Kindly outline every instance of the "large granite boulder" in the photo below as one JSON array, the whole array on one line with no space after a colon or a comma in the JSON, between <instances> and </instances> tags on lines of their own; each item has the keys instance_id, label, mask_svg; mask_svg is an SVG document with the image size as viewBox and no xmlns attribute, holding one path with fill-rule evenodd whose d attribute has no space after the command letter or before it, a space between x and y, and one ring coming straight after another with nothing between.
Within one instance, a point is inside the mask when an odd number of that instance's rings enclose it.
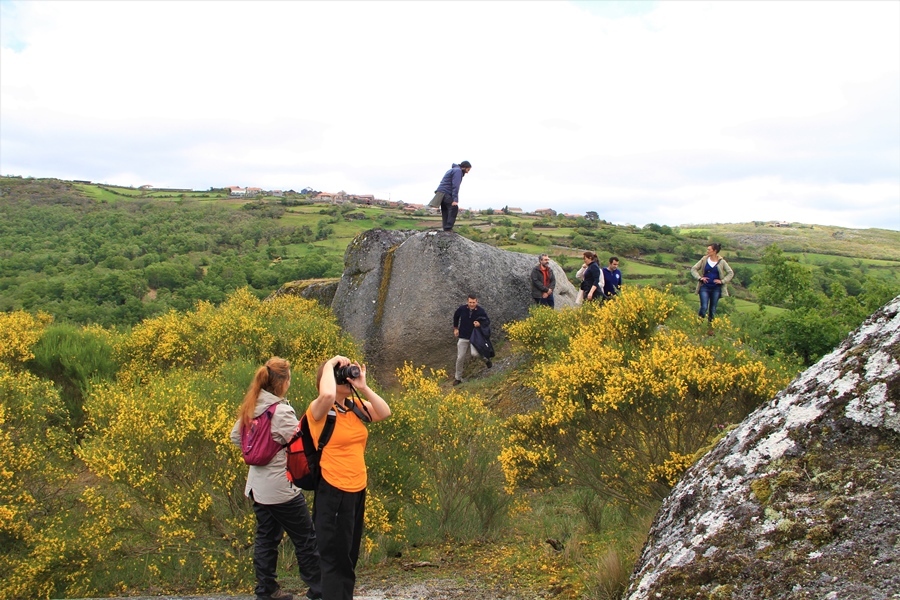
<instances>
[{"instance_id":1,"label":"large granite boulder","mask_svg":"<svg viewBox=\"0 0 900 600\"><path fill-rule=\"evenodd\" d=\"M742 422L686 473L664 502L657 515L625 596L629 600L658 599L761 599L874 600L900 597L900 296L872 316L829 355L795 379L785 390Z\"/></svg>"},{"instance_id":2,"label":"large granite boulder","mask_svg":"<svg viewBox=\"0 0 900 600\"><path fill-rule=\"evenodd\" d=\"M369 364L382 382L393 381L394 370L406 361L431 368L448 370L451 375L456 353L456 341L453 336L452 319L454 311L465 302L469 293L475 293L491 319L494 340L503 335L502 324L527 317L533 302L530 291L530 272L537 263L537 256L511 252L473 241L451 232L393 231L375 229L360 234L348 246L345 256L345 267L332 304L332 308L342 328L362 344ZM559 265L551 260L557 283L555 302L557 307L574 306L576 291Z\"/></svg>"}]
</instances>

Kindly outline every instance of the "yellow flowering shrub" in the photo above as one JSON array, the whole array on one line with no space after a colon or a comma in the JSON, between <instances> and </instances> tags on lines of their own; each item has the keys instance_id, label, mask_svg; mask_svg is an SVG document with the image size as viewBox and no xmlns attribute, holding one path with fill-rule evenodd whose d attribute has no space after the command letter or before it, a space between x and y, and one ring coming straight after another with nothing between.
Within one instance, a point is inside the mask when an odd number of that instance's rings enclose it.
<instances>
[{"instance_id":1,"label":"yellow flowering shrub","mask_svg":"<svg viewBox=\"0 0 900 600\"><path fill-rule=\"evenodd\" d=\"M40 312L35 315L20 310L7 313L0 313L0 362L10 367L20 365L33 357L32 348L40 338L44 330L52 321L52 317L45 313Z\"/></svg>"},{"instance_id":2,"label":"yellow flowering shrub","mask_svg":"<svg viewBox=\"0 0 900 600\"><path fill-rule=\"evenodd\" d=\"M85 403L88 435L76 452L97 479L115 484L86 492L82 499L85 514L82 526L97 529L97 552L91 558L96 569L104 569L104 556L114 555L125 565L136 556L146 566L170 573L173 561L183 560L182 571L190 580L179 582L197 589L214 589L237 585L247 574L246 547L252 521L241 517L248 509L242 493L246 468L228 440L234 420L238 392L211 373L174 369L156 375L141 386L125 387L108 383L94 388ZM92 523L108 524L108 530L100 532ZM218 565L214 571L205 570L212 564Z\"/></svg>"},{"instance_id":3,"label":"yellow flowering shrub","mask_svg":"<svg viewBox=\"0 0 900 600\"><path fill-rule=\"evenodd\" d=\"M200 301L194 310L183 314L174 311L142 322L123 341L120 347L120 361L126 365L121 375L130 381L143 381L155 371L178 367L208 368L235 359L245 359L260 365L274 354L289 359L298 368L318 363L338 352L353 354L356 347L342 333L332 313L314 301L294 296L282 296L262 302L244 288L234 292L218 307Z\"/></svg>"},{"instance_id":4,"label":"yellow flowering shrub","mask_svg":"<svg viewBox=\"0 0 900 600\"><path fill-rule=\"evenodd\" d=\"M55 592L55 582L33 557L42 544L44 533L65 511L67 500L63 492L77 472L73 467L72 449L75 443L66 411L58 393L51 382L39 379L26 371L13 371L0 363L0 537L4 550L0 555L0 599L29 597L36 592L46 597Z\"/></svg>"},{"instance_id":5,"label":"yellow flowering shrub","mask_svg":"<svg viewBox=\"0 0 900 600\"><path fill-rule=\"evenodd\" d=\"M630 505L644 505L664 496L692 461L695 452L728 423L738 421L788 383L788 376L748 354L726 318L717 320L716 335L710 337L687 306L669 292L646 288L625 288L614 301L561 311L560 322L568 323L573 317L578 322L567 345L560 350L553 340L554 352L531 352L537 358L531 384L543 401L541 410L507 420L507 435L501 457L509 490L524 482L539 486L565 480L594 490L602 498ZM527 346L535 344L534 324L509 326L510 338ZM549 317L541 314L546 327Z\"/></svg>"},{"instance_id":6,"label":"yellow flowering shrub","mask_svg":"<svg viewBox=\"0 0 900 600\"><path fill-rule=\"evenodd\" d=\"M505 328L511 337L521 344L529 352L541 359L564 350L568 347L569 341L578 331L580 327L579 314L575 311L558 311L542 306L531 306L529 313L529 318L507 324Z\"/></svg>"},{"instance_id":7,"label":"yellow flowering shrub","mask_svg":"<svg viewBox=\"0 0 900 600\"><path fill-rule=\"evenodd\" d=\"M312 375L321 361L335 354L359 356L354 342L342 334L331 312L314 302L293 296L261 301L245 290L238 290L217 308L205 302L184 313L172 312L143 322L130 332L114 333L92 326L77 330L58 326L54 343L44 343L40 362L44 369L85 370L71 378L84 383L84 421L78 446L54 386L20 369L49 321L22 313L6 320L3 356L16 370L0 363L0 535L22 550L0 555L0 599L28 597L86 597L155 589L165 592L241 589L251 585L255 517L243 492L247 469L229 438L237 408L257 367L270 356L279 355L293 362L295 378L289 396L297 397L298 413L310 399ZM72 349L71 340L98 340L105 348L115 347L116 378L94 378ZM398 520L388 521L376 493L372 499L371 539L394 536Z\"/></svg>"},{"instance_id":8,"label":"yellow flowering shrub","mask_svg":"<svg viewBox=\"0 0 900 600\"><path fill-rule=\"evenodd\" d=\"M479 399L455 391L448 394L440 389L438 382L446 376L442 371L425 373L423 369L407 364L396 372L403 391L390 400L392 416L371 429L367 462L370 468L370 483L379 493L393 521L401 517L411 535L433 535L439 533L456 537L469 537L488 533L501 525L506 516L509 501L502 490L503 476L498 459L501 427Z\"/></svg>"}]
</instances>

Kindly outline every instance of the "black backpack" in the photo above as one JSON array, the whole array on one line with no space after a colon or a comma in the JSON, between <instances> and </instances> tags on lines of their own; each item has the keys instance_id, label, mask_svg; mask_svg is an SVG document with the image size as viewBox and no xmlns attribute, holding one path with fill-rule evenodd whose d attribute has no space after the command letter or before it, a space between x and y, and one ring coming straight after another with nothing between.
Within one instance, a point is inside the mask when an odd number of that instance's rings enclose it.
<instances>
[{"instance_id":1,"label":"black backpack","mask_svg":"<svg viewBox=\"0 0 900 600\"><path fill-rule=\"evenodd\" d=\"M313 441L306 413L301 416L294 435L286 447L287 457L287 476L293 485L305 490L315 490L321 476L319 467L322 451L332 436L336 420L336 410L333 406L327 414L325 424L317 446ZM359 407L354 401L352 411L364 422L371 422L371 418L364 404L360 401Z\"/></svg>"}]
</instances>

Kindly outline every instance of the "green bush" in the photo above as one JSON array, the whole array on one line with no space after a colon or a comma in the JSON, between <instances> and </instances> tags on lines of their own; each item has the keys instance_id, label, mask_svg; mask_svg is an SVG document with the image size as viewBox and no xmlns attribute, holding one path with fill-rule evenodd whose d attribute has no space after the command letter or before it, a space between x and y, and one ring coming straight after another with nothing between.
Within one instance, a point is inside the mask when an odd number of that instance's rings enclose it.
<instances>
[{"instance_id":1,"label":"green bush","mask_svg":"<svg viewBox=\"0 0 900 600\"><path fill-rule=\"evenodd\" d=\"M115 349L115 335L97 326L83 328L75 325L63 323L50 325L34 348L34 356L27 364L29 370L39 377L51 380L59 387L61 396L73 425L76 429L81 426L83 419L83 400L92 382L113 380L118 369L118 364L114 357Z\"/></svg>"}]
</instances>

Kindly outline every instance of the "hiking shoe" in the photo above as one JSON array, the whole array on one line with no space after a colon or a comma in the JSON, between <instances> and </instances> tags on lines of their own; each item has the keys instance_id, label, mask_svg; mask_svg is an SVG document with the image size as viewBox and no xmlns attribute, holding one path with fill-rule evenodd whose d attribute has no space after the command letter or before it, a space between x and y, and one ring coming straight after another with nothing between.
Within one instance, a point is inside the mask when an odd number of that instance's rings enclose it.
<instances>
[{"instance_id":1,"label":"hiking shoe","mask_svg":"<svg viewBox=\"0 0 900 600\"><path fill-rule=\"evenodd\" d=\"M458 379L454 379L453 384L453 386L456 386L462 383L462 381Z\"/></svg>"},{"instance_id":2,"label":"hiking shoe","mask_svg":"<svg viewBox=\"0 0 900 600\"><path fill-rule=\"evenodd\" d=\"M321 600L324 596L320 593L316 593L311 590L313 589L309 589L306 593L306 597L310 600Z\"/></svg>"},{"instance_id":3,"label":"hiking shoe","mask_svg":"<svg viewBox=\"0 0 900 600\"><path fill-rule=\"evenodd\" d=\"M490 360L486 360L486 368L490 369L492 366L492 361Z\"/></svg>"},{"instance_id":4,"label":"hiking shoe","mask_svg":"<svg viewBox=\"0 0 900 600\"><path fill-rule=\"evenodd\" d=\"M279 588L270 595L257 595L255 600L293 600L295 596Z\"/></svg>"}]
</instances>

